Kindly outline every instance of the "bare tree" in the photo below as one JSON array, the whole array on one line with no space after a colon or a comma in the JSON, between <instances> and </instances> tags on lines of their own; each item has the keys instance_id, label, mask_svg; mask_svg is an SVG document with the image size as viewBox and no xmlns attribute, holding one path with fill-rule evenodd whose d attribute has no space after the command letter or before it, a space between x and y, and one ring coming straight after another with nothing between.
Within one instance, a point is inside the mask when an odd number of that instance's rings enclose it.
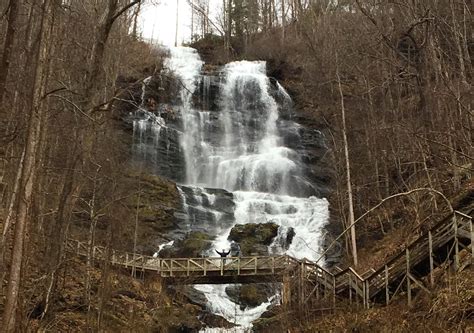
<instances>
[{"instance_id":1,"label":"bare tree","mask_svg":"<svg viewBox=\"0 0 474 333\"><path fill-rule=\"evenodd\" d=\"M3 315L3 332L11 332L15 331L15 317L18 301L20 286L25 235L32 204L33 187L37 174L36 156L39 145L40 134L44 109L42 100L46 87L48 72L48 59L50 50L49 45L51 33L52 15L52 4L50 0L44 0L42 7L42 16L39 37L37 52L37 60L31 97L31 108L29 112L28 130L26 140L23 162L21 168L20 186L17 210L12 254L4 314Z\"/></svg>"}]
</instances>

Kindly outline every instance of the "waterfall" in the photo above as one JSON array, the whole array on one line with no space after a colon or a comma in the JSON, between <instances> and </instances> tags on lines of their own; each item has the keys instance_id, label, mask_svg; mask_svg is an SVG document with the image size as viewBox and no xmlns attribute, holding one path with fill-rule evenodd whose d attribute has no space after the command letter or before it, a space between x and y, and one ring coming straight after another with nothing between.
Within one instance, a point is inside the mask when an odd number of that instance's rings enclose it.
<instances>
[{"instance_id":1,"label":"waterfall","mask_svg":"<svg viewBox=\"0 0 474 333\"><path fill-rule=\"evenodd\" d=\"M237 224L272 222L279 226L277 235L268 249L269 253L281 254L285 252L297 258L317 259L321 253L322 228L329 218L327 199L317 197L318 187L311 177L310 153L301 134L304 128L291 120L291 98L280 84L266 75L266 63L262 61L245 61L231 62L222 68L217 79L201 74L203 63L195 49L182 47L170 49L170 56L165 62L165 67L179 79L180 85L178 100L174 106L180 116L176 125L165 124L163 128L175 127L179 132L179 148L184 158L184 172L179 189L183 199L184 231L203 230L214 238L211 249L202 255L214 255L214 249L230 248L228 237L231 230ZM251 327L251 322L260 316L272 302L278 302L279 296L275 295L266 302L254 308L242 309L226 295L225 286L200 285L195 287L205 294L211 311L240 326L236 330L244 332ZM209 97L214 89L218 89L217 99ZM136 131L142 135L144 130L138 122ZM287 245L288 237L291 229L292 236Z\"/></svg>"},{"instance_id":2,"label":"waterfall","mask_svg":"<svg viewBox=\"0 0 474 333\"><path fill-rule=\"evenodd\" d=\"M199 151L200 140L198 140L202 134L203 130L201 126L200 117L200 112L192 106L192 98L197 86L199 76L203 63L195 49L184 47L170 49L170 56L165 62L165 67L175 74L180 82L181 87L180 92L180 105L178 111L182 118L183 127L181 139L181 145L184 151L186 174L186 184L196 184L195 171L194 173L199 155L195 152Z\"/></svg>"}]
</instances>

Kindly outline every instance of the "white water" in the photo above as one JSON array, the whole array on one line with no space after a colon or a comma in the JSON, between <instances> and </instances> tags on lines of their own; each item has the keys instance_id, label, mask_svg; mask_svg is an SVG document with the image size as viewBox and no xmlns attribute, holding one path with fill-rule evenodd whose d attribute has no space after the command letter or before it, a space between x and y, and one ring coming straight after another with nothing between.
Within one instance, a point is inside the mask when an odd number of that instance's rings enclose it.
<instances>
[{"instance_id":1,"label":"white water","mask_svg":"<svg viewBox=\"0 0 474 333\"><path fill-rule=\"evenodd\" d=\"M156 153L159 142L160 134L163 129L167 129L165 120L161 117L147 110L145 106L145 100L146 88L152 78L151 76L144 79L142 83L142 89L140 98L140 102L133 116L132 125L133 123L134 153L144 160L149 160L156 161ZM153 137L153 149L149 150L147 144L148 137Z\"/></svg>"},{"instance_id":2,"label":"white water","mask_svg":"<svg viewBox=\"0 0 474 333\"><path fill-rule=\"evenodd\" d=\"M203 64L195 50L183 47L170 49L170 57L164 65L181 80L179 111L181 115L183 131L180 143L185 158L186 184L191 187L198 209L204 210L201 198L205 195L212 207L215 198L201 187L221 188L233 193L235 205L235 224L274 222L279 226L279 233L269 248L269 253L287 253L298 258L317 259L321 253L320 244L322 229L329 217L327 200L314 197L305 197L299 189L307 185L298 155L295 151L284 146L278 127L279 111L291 104L291 98L277 82L276 88L286 101L280 106L271 95L272 84L266 74L266 63L259 61L252 62L244 61L228 63L223 69L218 115L211 120L211 111L197 109L193 104L193 94L197 89L199 82L203 83L203 107L208 108L210 79L199 75ZM242 310L226 296L225 286L200 285L195 287L204 293L208 301L208 307L213 312L240 326L229 330L208 328L205 332L245 332L251 328L251 322L260 317L272 302L279 302L276 296L259 306ZM233 225L214 225L217 236L208 255L213 255L214 249L229 248L230 244L227 238ZM289 229L293 228L295 234L289 248L285 249L284 245ZM165 125L156 120L151 122L156 124L158 134ZM219 224L219 213L211 210L215 223ZM211 133L209 124L213 121L219 131ZM136 131L141 134L145 123L138 122ZM189 208L184 200L185 212Z\"/></svg>"},{"instance_id":3,"label":"white water","mask_svg":"<svg viewBox=\"0 0 474 333\"><path fill-rule=\"evenodd\" d=\"M186 184L196 184L195 174L194 170L199 156L195 153L198 149L197 145L201 143L200 136L203 132L198 111L192 107L192 97L197 85L199 76L203 63L195 49L184 47L170 48L170 56L165 62L164 66L175 74L178 78L182 86L180 90L180 97L181 101L179 109L183 122L183 134L181 138L181 143L184 153L186 168Z\"/></svg>"}]
</instances>

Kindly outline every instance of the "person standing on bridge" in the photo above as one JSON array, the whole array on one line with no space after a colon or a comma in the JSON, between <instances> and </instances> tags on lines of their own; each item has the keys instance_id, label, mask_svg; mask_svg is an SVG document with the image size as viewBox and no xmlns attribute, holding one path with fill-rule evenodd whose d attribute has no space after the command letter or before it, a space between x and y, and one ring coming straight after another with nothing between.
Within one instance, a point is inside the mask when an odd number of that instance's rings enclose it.
<instances>
[{"instance_id":1,"label":"person standing on bridge","mask_svg":"<svg viewBox=\"0 0 474 333\"><path fill-rule=\"evenodd\" d=\"M225 249L222 249L222 252L217 251L219 250L215 250L221 257L222 259L223 257L223 263L225 266L225 263L227 255L229 255L230 251L230 250L226 252Z\"/></svg>"}]
</instances>

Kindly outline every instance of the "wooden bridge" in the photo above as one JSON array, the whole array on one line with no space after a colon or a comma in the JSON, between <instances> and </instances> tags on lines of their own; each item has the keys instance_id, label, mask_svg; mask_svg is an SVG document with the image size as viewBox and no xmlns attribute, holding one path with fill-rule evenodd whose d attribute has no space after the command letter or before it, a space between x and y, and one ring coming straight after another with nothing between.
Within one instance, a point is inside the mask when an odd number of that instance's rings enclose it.
<instances>
[{"instance_id":1,"label":"wooden bridge","mask_svg":"<svg viewBox=\"0 0 474 333\"><path fill-rule=\"evenodd\" d=\"M474 251L474 235L472 217L457 211L438 223L377 269L361 275L350 267L344 270L330 271L316 264L306 260L299 260L286 255L280 256L265 256L214 258L156 258L139 254L125 253L98 246L91 246L87 243L68 239L66 246L67 250L89 260L108 260L114 265L129 269L136 273L158 275L166 284L217 284L240 283L266 283L271 282L283 284L283 304L295 304L302 305L309 302L313 306L320 304L335 304L337 299L348 301L368 308L374 303L389 303L394 296L404 291L410 304L412 300L413 285L429 293L429 287L434 284L433 270L437 267L452 262L457 270L460 266L459 252L466 247L471 253L471 265ZM428 285L420 279L428 275Z\"/></svg>"},{"instance_id":2,"label":"wooden bridge","mask_svg":"<svg viewBox=\"0 0 474 333\"><path fill-rule=\"evenodd\" d=\"M66 245L66 250L85 258L94 258L94 260L103 260L108 259L114 265L132 269L137 273L151 273L159 275L167 284L214 284L282 282L284 274L289 274L290 270L300 261L287 255L279 256L226 257L178 258L157 258L150 256L121 252L113 250L109 251L105 248L100 246L90 247L88 243L82 242L77 240L69 239Z\"/></svg>"}]
</instances>

